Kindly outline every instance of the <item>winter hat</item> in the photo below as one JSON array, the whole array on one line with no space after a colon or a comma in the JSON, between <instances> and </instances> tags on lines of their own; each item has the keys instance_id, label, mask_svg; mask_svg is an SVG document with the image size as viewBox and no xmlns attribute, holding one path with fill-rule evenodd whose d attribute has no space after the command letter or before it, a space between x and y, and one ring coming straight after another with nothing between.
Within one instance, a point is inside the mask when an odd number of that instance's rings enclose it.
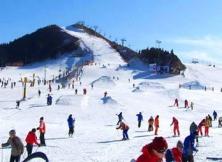
<instances>
[{"instance_id":1,"label":"winter hat","mask_svg":"<svg viewBox=\"0 0 222 162\"><path fill-rule=\"evenodd\" d=\"M177 143L177 147L179 148L183 148L183 143L179 140Z\"/></svg>"},{"instance_id":2,"label":"winter hat","mask_svg":"<svg viewBox=\"0 0 222 162\"><path fill-rule=\"evenodd\" d=\"M40 120L43 120L45 118L41 117Z\"/></svg>"},{"instance_id":3,"label":"winter hat","mask_svg":"<svg viewBox=\"0 0 222 162\"><path fill-rule=\"evenodd\" d=\"M11 135L15 135L16 133L17 132L13 129L14 130L10 130L9 133Z\"/></svg>"},{"instance_id":4,"label":"winter hat","mask_svg":"<svg viewBox=\"0 0 222 162\"><path fill-rule=\"evenodd\" d=\"M163 137L155 137L153 140L152 144L152 148L156 150L156 151L161 153L165 152L168 147L168 145L166 141Z\"/></svg>"},{"instance_id":5,"label":"winter hat","mask_svg":"<svg viewBox=\"0 0 222 162\"><path fill-rule=\"evenodd\" d=\"M34 132L35 134L36 130L35 127L34 129L33 127L32 132Z\"/></svg>"}]
</instances>

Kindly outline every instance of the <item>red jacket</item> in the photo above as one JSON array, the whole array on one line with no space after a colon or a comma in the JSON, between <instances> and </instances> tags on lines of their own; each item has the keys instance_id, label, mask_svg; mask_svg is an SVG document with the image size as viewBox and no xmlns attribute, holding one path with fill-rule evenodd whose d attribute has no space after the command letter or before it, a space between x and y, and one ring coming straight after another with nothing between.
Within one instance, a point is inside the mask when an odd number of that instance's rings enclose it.
<instances>
[{"instance_id":1,"label":"red jacket","mask_svg":"<svg viewBox=\"0 0 222 162\"><path fill-rule=\"evenodd\" d=\"M45 122L44 121L40 121L39 129L40 133L45 133L46 129L45 126Z\"/></svg>"},{"instance_id":2,"label":"red jacket","mask_svg":"<svg viewBox=\"0 0 222 162\"><path fill-rule=\"evenodd\" d=\"M137 158L136 162L162 162L162 159L159 158L155 155L153 153L151 148L151 144L147 144L149 145L145 145L142 150L142 155L140 155L138 159Z\"/></svg>"},{"instance_id":3,"label":"red jacket","mask_svg":"<svg viewBox=\"0 0 222 162\"><path fill-rule=\"evenodd\" d=\"M27 144L32 144L33 146L34 143L38 145L40 143L37 142L37 138L35 134L36 133L34 133L31 131L30 131L27 136L25 140Z\"/></svg>"},{"instance_id":4,"label":"red jacket","mask_svg":"<svg viewBox=\"0 0 222 162\"><path fill-rule=\"evenodd\" d=\"M182 153L179 149L175 147L175 148L172 149L172 154L175 162L182 162Z\"/></svg>"},{"instance_id":5,"label":"red jacket","mask_svg":"<svg viewBox=\"0 0 222 162\"><path fill-rule=\"evenodd\" d=\"M175 118L173 118L173 120L171 124L172 126L174 124L175 127L178 127L179 125L179 123L177 119Z\"/></svg>"},{"instance_id":6,"label":"red jacket","mask_svg":"<svg viewBox=\"0 0 222 162\"><path fill-rule=\"evenodd\" d=\"M155 127L159 127L159 118L157 117L155 117L154 124Z\"/></svg>"}]
</instances>

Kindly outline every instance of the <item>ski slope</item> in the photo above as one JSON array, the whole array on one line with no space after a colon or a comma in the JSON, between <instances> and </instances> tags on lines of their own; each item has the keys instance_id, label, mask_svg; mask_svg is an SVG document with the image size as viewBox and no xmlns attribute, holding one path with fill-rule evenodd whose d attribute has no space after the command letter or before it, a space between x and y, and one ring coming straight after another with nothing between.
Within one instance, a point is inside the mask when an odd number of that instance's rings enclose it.
<instances>
[{"instance_id":1,"label":"ski slope","mask_svg":"<svg viewBox=\"0 0 222 162\"><path fill-rule=\"evenodd\" d=\"M204 65L198 65L187 64L187 69L184 76L178 76L162 78L157 76L149 79L143 79L141 78L133 79L133 77L143 71L124 68L118 68L125 65L118 53L113 49L103 40L79 31L64 29L69 33L80 38L84 44L84 48L90 48L95 57L93 65L84 66L81 81L81 86L79 81L75 81L75 88L79 89L76 96L73 88L68 88L57 90L57 84L52 84L52 88L53 106L46 106L46 97L48 93L48 85L38 85L27 88L27 100L21 103L20 110L15 109L16 100L21 99L23 90L21 83L17 82L17 86L13 89L9 87L5 88L0 88L0 119L1 123L0 134L0 141L5 142L8 137L8 133L10 129L16 129L18 136L25 142L25 138L28 132L33 128L38 126L40 117L44 116L46 124L46 147L35 147L32 151L41 151L47 154L50 162L128 162L134 158L136 159L141 153L140 151L144 145L152 141L154 137L154 132L147 132L147 122L150 116L156 117L157 113L160 117L160 123L159 136L165 137L170 148L175 147L177 140L183 140L189 133L190 122L194 121L198 124L202 118L216 110L219 116L222 116L222 94L220 91L220 84L222 81L222 67L215 68ZM14 81L18 81L22 77L26 76L31 80L33 72L43 80L45 73L45 64L47 67L47 79L51 79L53 75L58 75L61 67L65 69L67 66L67 59L74 59L69 56L29 66L24 68L8 67L0 72L0 78L10 78ZM199 139L199 151L195 156L195 161L200 162L207 161L205 156L220 156L222 147L218 142L221 138L222 129L217 127L217 122L215 121L210 129L210 137L204 137ZM116 129L117 118L116 113L123 112L124 121L129 125L130 129L128 133L130 140L126 141L121 141L122 137L122 132ZM189 83L193 81L198 81L203 85L215 87L215 91L208 90L206 91L200 89L190 90L186 88L179 89L179 84ZM73 138L68 138L68 128L67 119L69 114L73 114L76 119L75 128L75 133ZM179 120L180 126L181 136L172 138L173 132L171 125L173 115ZM185 99L194 102L194 111L183 109L183 103ZM137 122L136 113L143 112L144 120L140 129L137 128ZM10 153L10 149L3 149L3 162L9 161ZM179 98L180 108L172 107L175 98ZM104 100L103 95L106 90L109 96ZM87 88L87 96L82 93L83 88ZM39 98L37 93L40 88L42 94ZM27 155L26 151L22 158L23 160ZM75 61L73 61L71 66L75 65ZM94 88L90 87L93 82ZM132 87L134 82L135 88Z\"/></svg>"}]
</instances>

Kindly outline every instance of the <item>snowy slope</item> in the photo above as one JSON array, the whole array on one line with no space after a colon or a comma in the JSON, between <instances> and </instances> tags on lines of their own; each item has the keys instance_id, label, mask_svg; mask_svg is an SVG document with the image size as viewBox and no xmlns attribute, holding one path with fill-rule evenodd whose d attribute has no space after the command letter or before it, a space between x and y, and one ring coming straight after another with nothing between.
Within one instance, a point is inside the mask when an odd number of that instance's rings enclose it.
<instances>
[{"instance_id":1,"label":"snowy slope","mask_svg":"<svg viewBox=\"0 0 222 162\"><path fill-rule=\"evenodd\" d=\"M15 89L5 88L0 88L0 120L2 124L0 131L0 139L2 143L7 140L9 129L17 129L17 134L24 141L27 133L34 127L38 127L39 117L44 116L46 123L46 141L47 147L33 148L36 150L45 152L48 156L51 162L93 162L128 162L133 158L137 158L141 153L140 151L143 146L151 141L154 137L153 132L147 133L147 121L150 116L160 115L160 128L159 135L166 137L168 143L170 148L174 146L179 139L182 140L188 135L190 122L194 121L198 123L208 114L212 114L214 109L218 111L219 117L222 113L222 94L219 89L222 78L222 69L219 67L214 68L203 65L187 65L188 69L185 73L185 78L181 76L162 78L143 79L139 78L135 80L132 79L136 71L125 68L121 69L119 65L124 66L124 63L118 53L114 50L103 40L87 34L83 32L66 30L67 32L80 38L86 47L92 51L95 56L95 64L83 67L83 74L81 78L82 85L79 81L75 81L75 86L78 90L78 95L74 95L74 90L68 88L57 90L57 84L52 85L53 106L46 106L46 97L48 93L48 85L36 85L36 87L28 87L27 92L27 100L21 103L21 110L15 109L15 101L22 97L22 84L18 83ZM221 129L217 128L217 122L213 122L213 128L210 129L210 137L206 137L200 138L200 144L199 151L195 157L195 161L200 162L206 161L206 156L220 156L222 146L217 144L221 137ZM17 81L20 75L31 77L33 72L41 78L44 78L44 64L37 66L30 66L30 68L16 69L18 68L8 68L0 72L0 78L10 78ZM130 140L126 141L119 141L122 137L121 131L115 129L117 120L116 114L122 111L126 123L130 126L129 134ZM183 88L179 89L179 84L190 82L196 80L205 85L215 86L215 91L191 90ZM47 65L47 69L50 76L57 75L61 64L65 67L66 57L54 62L49 61ZM173 115L180 120L181 137L172 138L172 128L170 126ZM67 118L70 113L76 118L75 129L75 134L73 138L68 138ZM182 108L184 99L194 102L194 110L192 111ZM144 121L140 129L137 128L137 121L136 114L141 111L143 113ZM9 160L10 149L3 149L4 162ZM170 107L173 103L175 98L179 99L181 108ZM103 94L106 90L108 94L107 102L104 102ZM87 95L82 95L82 88L87 88ZM141 91L134 91L133 82ZM37 92L39 88L42 92L41 97L38 97ZM91 83L95 83L93 89Z\"/></svg>"}]
</instances>

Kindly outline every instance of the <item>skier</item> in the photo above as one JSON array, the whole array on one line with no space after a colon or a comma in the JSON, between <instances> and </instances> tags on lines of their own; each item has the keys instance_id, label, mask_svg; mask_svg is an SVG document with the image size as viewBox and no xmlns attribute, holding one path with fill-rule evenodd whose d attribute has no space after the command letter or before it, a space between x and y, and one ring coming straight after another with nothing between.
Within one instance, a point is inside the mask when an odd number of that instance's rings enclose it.
<instances>
[{"instance_id":1,"label":"skier","mask_svg":"<svg viewBox=\"0 0 222 162\"><path fill-rule=\"evenodd\" d=\"M185 108L189 108L188 102L187 98L184 102L185 106Z\"/></svg>"},{"instance_id":2,"label":"skier","mask_svg":"<svg viewBox=\"0 0 222 162\"><path fill-rule=\"evenodd\" d=\"M152 142L146 145L142 148L142 155L140 155L136 161L137 162L159 162L163 161L163 160L165 153L166 149L167 151L168 145L166 141L163 137L155 137Z\"/></svg>"},{"instance_id":3,"label":"skier","mask_svg":"<svg viewBox=\"0 0 222 162\"><path fill-rule=\"evenodd\" d=\"M214 122L217 118L217 112L214 110L213 114L214 120Z\"/></svg>"},{"instance_id":4,"label":"skier","mask_svg":"<svg viewBox=\"0 0 222 162\"><path fill-rule=\"evenodd\" d=\"M41 95L41 91L39 89L38 91L38 95L40 98Z\"/></svg>"},{"instance_id":5,"label":"skier","mask_svg":"<svg viewBox=\"0 0 222 162\"><path fill-rule=\"evenodd\" d=\"M159 116L158 114L155 118L154 122L155 130L155 135L159 134L158 133L159 125Z\"/></svg>"},{"instance_id":6,"label":"skier","mask_svg":"<svg viewBox=\"0 0 222 162\"><path fill-rule=\"evenodd\" d=\"M83 90L83 94L86 95L87 91L85 87Z\"/></svg>"},{"instance_id":7,"label":"skier","mask_svg":"<svg viewBox=\"0 0 222 162\"><path fill-rule=\"evenodd\" d=\"M154 120L152 116L151 116L148 121L148 131L153 131L153 126Z\"/></svg>"},{"instance_id":8,"label":"skier","mask_svg":"<svg viewBox=\"0 0 222 162\"><path fill-rule=\"evenodd\" d=\"M182 156L183 162L194 162L193 153L195 151L197 152L198 151L194 146L196 135L195 133L192 133L186 137L184 141L183 155Z\"/></svg>"},{"instance_id":9,"label":"skier","mask_svg":"<svg viewBox=\"0 0 222 162\"><path fill-rule=\"evenodd\" d=\"M176 147L172 148L173 149L168 149L166 152L165 156L166 162L182 162L182 157L183 147L183 143L179 140L177 143Z\"/></svg>"},{"instance_id":10,"label":"skier","mask_svg":"<svg viewBox=\"0 0 222 162\"><path fill-rule=\"evenodd\" d=\"M45 141L45 136L46 128L44 120L43 116L42 118L41 116L40 120L39 124L40 123L38 128L36 129L39 130L40 134L40 138L39 136L40 140L40 145L42 146L46 146Z\"/></svg>"},{"instance_id":11,"label":"skier","mask_svg":"<svg viewBox=\"0 0 222 162\"><path fill-rule=\"evenodd\" d=\"M174 106L179 107L178 99L176 97L174 104Z\"/></svg>"},{"instance_id":12,"label":"skier","mask_svg":"<svg viewBox=\"0 0 222 162\"><path fill-rule=\"evenodd\" d=\"M75 95L77 95L78 91L79 90L75 89Z\"/></svg>"},{"instance_id":13,"label":"skier","mask_svg":"<svg viewBox=\"0 0 222 162\"><path fill-rule=\"evenodd\" d=\"M52 105L52 97L49 93L47 99L47 103L48 107L50 105Z\"/></svg>"},{"instance_id":14,"label":"skier","mask_svg":"<svg viewBox=\"0 0 222 162\"><path fill-rule=\"evenodd\" d=\"M69 128L69 132L68 133L69 137L72 137L74 132L74 126L75 120L72 116L72 114L70 114L67 120Z\"/></svg>"},{"instance_id":15,"label":"skier","mask_svg":"<svg viewBox=\"0 0 222 162\"><path fill-rule=\"evenodd\" d=\"M192 101L190 104L191 110L193 110L194 104Z\"/></svg>"},{"instance_id":16,"label":"skier","mask_svg":"<svg viewBox=\"0 0 222 162\"><path fill-rule=\"evenodd\" d=\"M128 140L129 139L128 134L129 126L123 122L121 120L119 127L115 128L117 129L121 129L123 132L123 139L121 140Z\"/></svg>"},{"instance_id":17,"label":"skier","mask_svg":"<svg viewBox=\"0 0 222 162\"><path fill-rule=\"evenodd\" d=\"M49 83L49 92L51 93L52 90L51 83Z\"/></svg>"},{"instance_id":18,"label":"skier","mask_svg":"<svg viewBox=\"0 0 222 162\"><path fill-rule=\"evenodd\" d=\"M170 126L174 125L173 131L174 133L174 135L175 137L177 132L178 136L180 136L179 126L179 122L178 121L174 116L172 122Z\"/></svg>"},{"instance_id":19,"label":"skier","mask_svg":"<svg viewBox=\"0 0 222 162\"><path fill-rule=\"evenodd\" d=\"M123 119L122 112L118 113L120 114L116 114L118 117L118 121L116 125L120 125L119 124Z\"/></svg>"},{"instance_id":20,"label":"skier","mask_svg":"<svg viewBox=\"0 0 222 162\"><path fill-rule=\"evenodd\" d=\"M205 119L204 119L199 123L198 128L198 135L204 136L203 135L202 128L205 124Z\"/></svg>"},{"instance_id":21,"label":"skier","mask_svg":"<svg viewBox=\"0 0 222 162\"><path fill-rule=\"evenodd\" d=\"M104 99L107 95L107 91L105 91L104 94Z\"/></svg>"},{"instance_id":22,"label":"skier","mask_svg":"<svg viewBox=\"0 0 222 162\"><path fill-rule=\"evenodd\" d=\"M20 100L17 100L16 103L16 109L19 109L20 104Z\"/></svg>"},{"instance_id":23,"label":"skier","mask_svg":"<svg viewBox=\"0 0 222 162\"><path fill-rule=\"evenodd\" d=\"M9 135L10 136L7 141L7 142L2 144L1 146L3 147L7 147L7 146L11 145L11 151L10 162L19 162L20 160L20 158L24 151L24 146L20 138L16 136L16 131L14 130L10 130Z\"/></svg>"},{"instance_id":24,"label":"skier","mask_svg":"<svg viewBox=\"0 0 222 162\"><path fill-rule=\"evenodd\" d=\"M195 136L197 144L198 146L198 127L196 123L194 122L192 122L190 126L190 134L194 134L197 136Z\"/></svg>"},{"instance_id":25,"label":"skier","mask_svg":"<svg viewBox=\"0 0 222 162\"><path fill-rule=\"evenodd\" d=\"M204 124L205 132L205 136L209 136L209 132L210 122L209 116L206 116Z\"/></svg>"},{"instance_id":26,"label":"skier","mask_svg":"<svg viewBox=\"0 0 222 162\"><path fill-rule=\"evenodd\" d=\"M135 84L133 82L133 88L135 88Z\"/></svg>"},{"instance_id":27,"label":"skier","mask_svg":"<svg viewBox=\"0 0 222 162\"><path fill-rule=\"evenodd\" d=\"M142 127L141 126L141 123L143 119L142 113L140 111L139 114L136 115L138 119L138 128Z\"/></svg>"},{"instance_id":28,"label":"skier","mask_svg":"<svg viewBox=\"0 0 222 162\"><path fill-rule=\"evenodd\" d=\"M36 134L36 129L34 128L27 134L29 135L27 135L25 140L27 144L26 147L28 155L28 156L32 154L33 145L34 143L39 146L41 145L37 142L37 138L35 132Z\"/></svg>"}]
</instances>

